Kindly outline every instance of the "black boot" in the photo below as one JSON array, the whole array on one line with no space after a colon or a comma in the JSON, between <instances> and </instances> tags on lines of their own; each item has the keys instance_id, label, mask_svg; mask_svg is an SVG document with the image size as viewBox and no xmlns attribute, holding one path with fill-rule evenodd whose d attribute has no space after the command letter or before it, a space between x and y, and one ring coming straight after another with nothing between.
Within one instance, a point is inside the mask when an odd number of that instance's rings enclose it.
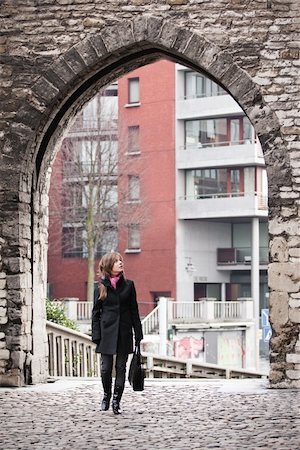
<instances>
[{"instance_id":1,"label":"black boot","mask_svg":"<svg viewBox=\"0 0 300 450\"><path fill-rule=\"evenodd\" d=\"M109 407L111 396L111 390L112 378L110 374L106 373L101 373L101 376L104 393L103 399L101 403L101 409L102 411L106 411L110 408Z\"/></svg>"},{"instance_id":2,"label":"black boot","mask_svg":"<svg viewBox=\"0 0 300 450\"><path fill-rule=\"evenodd\" d=\"M120 402L124 388L124 386L115 386L113 395L112 404L113 413L116 414L121 414L120 403Z\"/></svg>"}]
</instances>

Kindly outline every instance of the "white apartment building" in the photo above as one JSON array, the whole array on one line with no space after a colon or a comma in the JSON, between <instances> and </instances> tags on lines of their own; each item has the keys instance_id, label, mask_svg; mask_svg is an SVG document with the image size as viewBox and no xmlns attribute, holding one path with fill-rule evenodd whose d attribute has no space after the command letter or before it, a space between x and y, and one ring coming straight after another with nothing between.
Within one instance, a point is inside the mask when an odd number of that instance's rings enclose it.
<instances>
[{"instance_id":1,"label":"white apartment building","mask_svg":"<svg viewBox=\"0 0 300 450\"><path fill-rule=\"evenodd\" d=\"M176 114L177 220L176 250L177 294L177 302L196 302L205 297L222 302L236 301L242 298L252 298L254 306L255 328L251 343L256 342L261 308L267 308L267 264L268 260L267 225L267 179L262 151L250 122L234 99L214 82L203 75L181 65L176 65ZM236 331L244 329L236 324L231 327L226 324L226 331ZM219 336L210 337L210 346L215 346ZM255 365L251 356L248 366ZM247 340L241 331L241 340ZM227 340L229 344L231 338L229 333ZM205 362L219 362L209 359Z\"/></svg>"}]
</instances>

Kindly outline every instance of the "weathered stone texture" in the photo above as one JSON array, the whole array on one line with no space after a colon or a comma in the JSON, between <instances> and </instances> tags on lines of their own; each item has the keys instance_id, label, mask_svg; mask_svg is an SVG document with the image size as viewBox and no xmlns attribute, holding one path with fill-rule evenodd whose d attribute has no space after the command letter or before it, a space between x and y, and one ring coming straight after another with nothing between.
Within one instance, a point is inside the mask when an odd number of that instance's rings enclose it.
<instances>
[{"instance_id":1,"label":"weathered stone texture","mask_svg":"<svg viewBox=\"0 0 300 450\"><path fill-rule=\"evenodd\" d=\"M19 384L32 377L42 381L46 376L46 343L43 312L40 303L45 291L46 222L39 223L41 218L46 218L44 195L47 183L47 170L53 159L55 145L59 144L68 122L82 106L100 87L137 67L155 60L158 53L205 71L223 85L241 105L252 122L260 139L268 168L271 266L269 272L272 321L274 328L272 364L282 364L282 368L272 367L271 384L280 387L296 386L298 367L289 367L284 354L293 354L299 333L299 309L296 296L299 291L300 181L299 104L300 100L299 57L299 20L300 4L298 0L255 0L251 1L199 0L162 0L149 2L142 0L110 0L103 2L88 0L19 0L15 2L5 0L0 2L0 57L1 61L0 84L0 147L0 300L5 299L0 308L0 336L4 335L11 355L0 363L0 383ZM31 315L32 309L35 315L33 329ZM71 95L73 100L63 109Z\"/></svg>"}]
</instances>

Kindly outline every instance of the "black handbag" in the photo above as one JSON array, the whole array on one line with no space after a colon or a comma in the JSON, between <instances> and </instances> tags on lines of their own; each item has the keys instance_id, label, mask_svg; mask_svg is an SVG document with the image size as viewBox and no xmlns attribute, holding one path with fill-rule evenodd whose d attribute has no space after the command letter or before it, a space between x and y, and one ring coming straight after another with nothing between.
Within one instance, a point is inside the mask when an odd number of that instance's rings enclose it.
<instances>
[{"instance_id":1,"label":"black handbag","mask_svg":"<svg viewBox=\"0 0 300 450\"><path fill-rule=\"evenodd\" d=\"M136 346L133 354L129 369L128 380L132 387L134 391L143 391L144 389L145 370L142 365L141 355L140 348L139 346Z\"/></svg>"}]
</instances>

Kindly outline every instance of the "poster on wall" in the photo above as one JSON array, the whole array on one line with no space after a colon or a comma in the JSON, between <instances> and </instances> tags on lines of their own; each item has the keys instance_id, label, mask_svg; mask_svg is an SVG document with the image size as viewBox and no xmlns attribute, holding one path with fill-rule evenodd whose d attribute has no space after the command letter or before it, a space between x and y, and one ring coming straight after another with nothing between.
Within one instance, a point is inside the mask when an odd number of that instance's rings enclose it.
<instances>
[{"instance_id":1,"label":"poster on wall","mask_svg":"<svg viewBox=\"0 0 300 450\"><path fill-rule=\"evenodd\" d=\"M192 336L188 336L177 339L174 343L174 356L183 359L197 359L202 356L202 354L204 351L204 337L196 338Z\"/></svg>"},{"instance_id":2,"label":"poster on wall","mask_svg":"<svg viewBox=\"0 0 300 450\"><path fill-rule=\"evenodd\" d=\"M236 332L223 332L218 334L218 346L218 364L222 366L232 367L237 368L242 368L243 364L243 356L244 352L242 336L242 332Z\"/></svg>"}]
</instances>

